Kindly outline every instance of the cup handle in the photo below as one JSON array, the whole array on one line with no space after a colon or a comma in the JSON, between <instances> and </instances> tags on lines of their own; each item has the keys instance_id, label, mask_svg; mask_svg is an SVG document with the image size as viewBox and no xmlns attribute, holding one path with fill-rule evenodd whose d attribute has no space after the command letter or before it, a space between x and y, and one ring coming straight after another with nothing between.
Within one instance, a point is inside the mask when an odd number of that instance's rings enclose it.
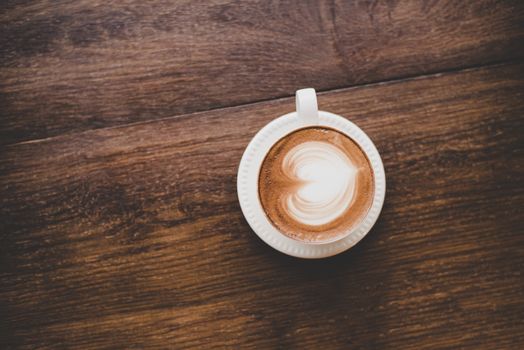
<instances>
[{"instance_id":1,"label":"cup handle","mask_svg":"<svg viewBox=\"0 0 524 350\"><path fill-rule=\"evenodd\" d=\"M305 125L318 125L318 109L316 93L313 88L304 88L296 91L296 111L299 118Z\"/></svg>"}]
</instances>

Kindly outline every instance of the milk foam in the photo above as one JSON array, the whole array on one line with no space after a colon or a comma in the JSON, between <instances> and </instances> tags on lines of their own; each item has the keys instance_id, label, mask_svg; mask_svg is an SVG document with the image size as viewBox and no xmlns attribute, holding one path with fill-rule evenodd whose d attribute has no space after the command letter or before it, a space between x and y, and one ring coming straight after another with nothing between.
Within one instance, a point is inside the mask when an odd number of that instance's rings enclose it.
<instances>
[{"instance_id":1,"label":"milk foam","mask_svg":"<svg viewBox=\"0 0 524 350\"><path fill-rule=\"evenodd\" d=\"M287 213L297 221L306 225L317 226L326 224L340 217L348 208L351 204L355 193L356 178L358 170L345 153L330 143L318 141L308 141L300 144L291 149L283 159L283 170L289 178L296 179L298 185L294 191L286 194L284 202Z\"/></svg>"}]
</instances>

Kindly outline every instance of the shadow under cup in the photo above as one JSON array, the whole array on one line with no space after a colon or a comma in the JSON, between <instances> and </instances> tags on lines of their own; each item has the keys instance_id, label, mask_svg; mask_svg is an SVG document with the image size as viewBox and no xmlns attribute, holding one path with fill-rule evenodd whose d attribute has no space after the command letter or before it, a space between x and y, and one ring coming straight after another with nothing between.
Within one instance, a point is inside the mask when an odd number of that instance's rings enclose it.
<instances>
[{"instance_id":1,"label":"shadow under cup","mask_svg":"<svg viewBox=\"0 0 524 350\"><path fill-rule=\"evenodd\" d=\"M334 242L347 236L359 225L369 212L373 202L375 187L374 173L368 157L358 144L348 136L332 128L321 126L314 126L296 130L283 137L272 146L262 162L258 178L258 195L260 203L266 216L274 227L284 235L301 242L317 244Z\"/></svg>"}]
</instances>

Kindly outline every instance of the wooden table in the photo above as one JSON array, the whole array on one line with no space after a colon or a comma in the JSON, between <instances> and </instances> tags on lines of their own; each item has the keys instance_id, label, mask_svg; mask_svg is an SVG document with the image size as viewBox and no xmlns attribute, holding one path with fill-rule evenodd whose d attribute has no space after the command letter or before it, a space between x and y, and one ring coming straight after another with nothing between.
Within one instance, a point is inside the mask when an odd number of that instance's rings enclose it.
<instances>
[{"instance_id":1,"label":"wooden table","mask_svg":"<svg viewBox=\"0 0 524 350\"><path fill-rule=\"evenodd\" d=\"M427 348L522 349L524 345L524 8L523 1L163 1L110 1L80 0L55 2L22 0L2 2L0 15L0 349L70 348L75 349L144 348L423 349ZM318 89L320 108L351 118L372 137L383 157L389 186L380 220L364 240L349 251L331 259L312 261L286 257L263 243L244 221L236 196L236 172L242 152L255 133L270 120L294 109L293 91L304 86Z\"/></svg>"}]
</instances>

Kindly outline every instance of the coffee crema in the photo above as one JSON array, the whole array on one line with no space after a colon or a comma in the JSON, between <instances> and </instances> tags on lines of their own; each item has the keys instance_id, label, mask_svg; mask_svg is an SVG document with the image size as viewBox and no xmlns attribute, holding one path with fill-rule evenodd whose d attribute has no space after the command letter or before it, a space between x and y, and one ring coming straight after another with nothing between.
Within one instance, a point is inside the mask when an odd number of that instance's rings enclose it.
<instances>
[{"instance_id":1,"label":"coffee crema","mask_svg":"<svg viewBox=\"0 0 524 350\"><path fill-rule=\"evenodd\" d=\"M336 130L325 127L309 127L292 132L278 141L269 151L262 164L258 182L259 198L266 215L275 227L284 234L296 240L314 243L328 242L337 239L359 224L368 212L373 200L374 192L374 176L370 163L362 149L350 138Z\"/></svg>"}]
</instances>

